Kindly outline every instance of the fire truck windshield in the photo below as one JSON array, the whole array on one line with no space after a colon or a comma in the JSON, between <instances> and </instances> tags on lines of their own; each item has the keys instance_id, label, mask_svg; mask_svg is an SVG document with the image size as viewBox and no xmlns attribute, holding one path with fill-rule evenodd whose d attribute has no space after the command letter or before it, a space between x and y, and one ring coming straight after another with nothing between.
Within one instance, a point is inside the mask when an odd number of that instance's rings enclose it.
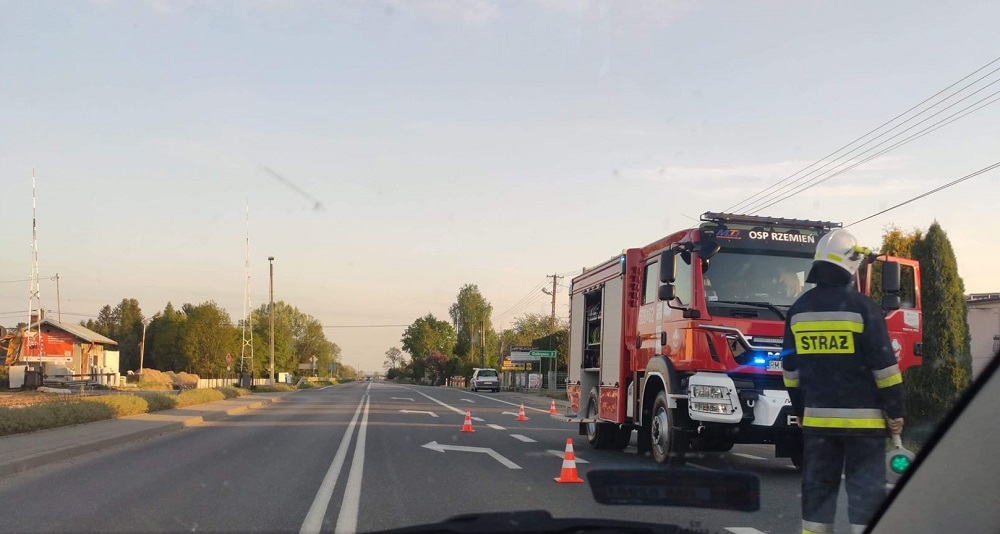
<instances>
[{"instance_id":1,"label":"fire truck windshield","mask_svg":"<svg viewBox=\"0 0 1000 534\"><path fill-rule=\"evenodd\" d=\"M710 306L712 302L723 302L746 301L783 306L790 306L796 298L813 285L805 283L805 278L812 264L812 256L780 254L771 251L751 250L732 250L728 251L724 249L711 259L710 268L704 273L704 282L706 298Z\"/></svg>"}]
</instances>

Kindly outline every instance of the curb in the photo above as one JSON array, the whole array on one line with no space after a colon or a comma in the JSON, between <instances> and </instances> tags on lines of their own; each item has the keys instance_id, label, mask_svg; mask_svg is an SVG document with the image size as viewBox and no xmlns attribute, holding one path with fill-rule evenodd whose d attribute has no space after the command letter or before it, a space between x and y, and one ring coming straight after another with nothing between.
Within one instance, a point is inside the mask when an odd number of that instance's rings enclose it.
<instances>
[{"instance_id":1,"label":"curb","mask_svg":"<svg viewBox=\"0 0 1000 534\"><path fill-rule=\"evenodd\" d=\"M167 421L156 427L133 431L128 433L74 445L5 463L0 463L0 477L5 477L35 468L54 463L75 458L80 455L99 451L131 442L155 437L201 424L207 421L214 421L240 414L272 404L283 401L285 397L269 397L252 403L222 411L218 411L189 417L179 421Z\"/></svg>"}]
</instances>

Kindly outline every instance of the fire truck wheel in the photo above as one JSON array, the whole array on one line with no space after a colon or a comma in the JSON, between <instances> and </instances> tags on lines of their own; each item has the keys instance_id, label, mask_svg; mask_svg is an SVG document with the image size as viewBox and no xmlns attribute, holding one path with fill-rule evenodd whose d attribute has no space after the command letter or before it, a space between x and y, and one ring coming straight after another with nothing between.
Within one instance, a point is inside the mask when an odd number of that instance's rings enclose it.
<instances>
[{"instance_id":1,"label":"fire truck wheel","mask_svg":"<svg viewBox=\"0 0 1000 534\"><path fill-rule=\"evenodd\" d=\"M726 452L731 450L735 442L722 438L703 437L699 436L691 438L690 449L694 451L705 452Z\"/></svg>"},{"instance_id":2,"label":"fire truck wheel","mask_svg":"<svg viewBox=\"0 0 1000 534\"><path fill-rule=\"evenodd\" d=\"M624 425L615 429L614 440L612 448L616 450L624 450L630 444L632 432L632 427Z\"/></svg>"},{"instance_id":3,"label":"fire truck wheel","mask_svg":"<svg viewBox=\"0 0 1000 534\"><path fill-rule=\"evenodd\" d=\"M653 458L658 463L683 464L686 450L682 450L682 445L679 441L674 426L673 414L668 405L666 394L661 391L657 395L652 406L651 419L643 429L649 433L650 437Z\"/></svg>"},{"instance_id":4,"label":"fire truck wheel","mask_svg":"<svg viewBox=\"0 0 1000 534\"><path fill-rule=\"evenodd\" d=\"M600 449L608 449L612 447L615 434L615 425L608 423L601 423L591 422L586 424L586 433L588 442L593 448ZM590 392L586 415L587 419L593 419L598 417L598 393L596 387Z\"/></svg>"}]
</instances>

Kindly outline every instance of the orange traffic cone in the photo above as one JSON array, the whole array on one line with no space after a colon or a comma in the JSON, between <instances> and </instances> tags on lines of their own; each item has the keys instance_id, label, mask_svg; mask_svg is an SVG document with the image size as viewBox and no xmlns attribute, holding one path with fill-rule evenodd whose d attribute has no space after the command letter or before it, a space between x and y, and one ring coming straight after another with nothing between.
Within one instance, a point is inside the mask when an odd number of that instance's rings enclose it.
<instances>
[{"instance_id":1,"label":"orange traffic cone","mask_svg":"<svg viewBox=\"0 0 1000 534\"><path fill-rule=\"evenodd\" d=\"M514 420L517 421L527 421L528 419L525 415L525 413L523 403L521 403L519 410L518 417Z\"/></svg>"},{"instance_id":2,"label":"orange traffic cone","mask_svg":"<svg viewBox=\"0 0 1000 534\"><path fill-rule=\"evenodd\" d=\"M468 408L465 417L464 424L460 432L467 433L475 432L472 426L471 412Z\"/></svg>"},{"instance_id":3,"label":"orange traffic cone","mask_svg":"<svg viewBox=\"0 0 1000 534\"><path fill-rule=\"evenodd\" d=\"M556 404L554 399L552 399L550 406L549 414L552 415L558 415Z\"/></svg>"},{"instance_id":4,"label":"orange traffic cone","mask_svg":"<svg viewBox=\"0 0 1000 534\"><path fill-rule=\"evenodd\" d=\"M578 476L576 465L572 438L567 438L566 447L560 476L553 479L559 483L581 483L585 481Z\"/></svg>"}]
</instances>

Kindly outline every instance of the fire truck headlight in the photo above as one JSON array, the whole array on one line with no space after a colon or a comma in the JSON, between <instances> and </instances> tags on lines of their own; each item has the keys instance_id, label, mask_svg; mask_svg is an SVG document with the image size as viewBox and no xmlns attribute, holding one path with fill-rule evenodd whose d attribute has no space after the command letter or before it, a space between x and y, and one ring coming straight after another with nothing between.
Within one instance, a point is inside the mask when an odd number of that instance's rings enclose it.
<instances>
[{"instance_id":1,"label":"fire truck headlight","mask_svg":"<svg viewBox=\"0 0 1000 534\"><path fill-rule=\"evenodd\" d=\"M728 398L728 388L721 386L693 385L692 390L692 397L712 399L724 399Z\"/></svg>"}]
</instances>

